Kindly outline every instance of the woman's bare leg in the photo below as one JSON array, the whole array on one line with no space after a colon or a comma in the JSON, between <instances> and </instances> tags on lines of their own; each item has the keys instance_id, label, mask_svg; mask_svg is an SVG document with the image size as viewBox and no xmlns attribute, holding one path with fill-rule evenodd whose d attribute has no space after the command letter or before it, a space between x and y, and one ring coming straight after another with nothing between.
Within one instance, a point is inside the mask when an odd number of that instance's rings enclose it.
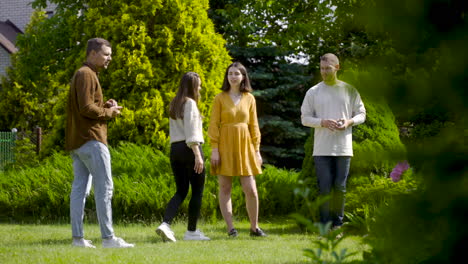
<instances>
[{"instance_id":1,"label":"woman's bare leg","mask_svg":"<svg viewBox=\"0 0 468 264\"><path fill-rule=\"evenodd\" d=\"M225 221L227 225L227 230L228 232L234 228L233 223L232 204L231 200L232 178L227 176L218 175L219 189L219 204L221 212Z\"/></svg>"},{"instance_id":2,"label":"woman's bare leg","mask_svg":"<svg viewBox=\"0 0 468 264\"><path fill-rule=\"evenodd\" d=\"M251 230L255 231L258 227L258 216L259 208L258 193L257 191L255 177L253 176L242 176L244 177L240 177L243 190L244 193L246 198L246 206L251 226Z\"/></svg>"}]
</instances>

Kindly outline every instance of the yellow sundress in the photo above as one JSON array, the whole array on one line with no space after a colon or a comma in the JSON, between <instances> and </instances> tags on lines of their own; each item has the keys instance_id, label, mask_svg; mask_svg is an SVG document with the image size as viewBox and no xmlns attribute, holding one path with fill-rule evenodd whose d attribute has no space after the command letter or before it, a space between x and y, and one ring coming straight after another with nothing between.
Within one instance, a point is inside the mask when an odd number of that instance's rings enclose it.
<instances>
[{"instance_id":1,"label":"yellow sundress","mask_svg":"<svg viewBox=\"0 0 468 264\"><path fill-rule=\"evenodd\" d=\"M255 152L259 150L260 144L261 136L258 124L255 97L251 94L246 92L242 94L239 104L235 105L228 92L223 92L215 96L212 110L208 134L212 148L218 148L220 155L220 165L216 167L211 166L211 175L236 176L254 176L262 173L261 167L256 158Z\"/></svg>"}]
</instances>

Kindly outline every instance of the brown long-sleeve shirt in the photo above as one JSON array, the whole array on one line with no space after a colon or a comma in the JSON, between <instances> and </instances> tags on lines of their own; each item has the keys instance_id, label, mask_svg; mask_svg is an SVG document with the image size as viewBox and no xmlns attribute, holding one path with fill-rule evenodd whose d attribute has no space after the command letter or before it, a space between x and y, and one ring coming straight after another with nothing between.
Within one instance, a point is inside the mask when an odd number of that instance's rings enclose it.
<instances>
[{"instance_id":1,"label":"brown long-sleeve shirt","mask_svg":"<svg viewBox=\"0 0 468 264\"><path fill-rule=\"evenodd\" d=\"M107 145L107 120L112 119L112 112L109 108L105 108L102 91L96 71L90 65L85 63L74 75L71 82L67 110L67 124L65 132L65 150L72 150L77 149L89 140L97 140Z\"/></svg>"}]
</instances>

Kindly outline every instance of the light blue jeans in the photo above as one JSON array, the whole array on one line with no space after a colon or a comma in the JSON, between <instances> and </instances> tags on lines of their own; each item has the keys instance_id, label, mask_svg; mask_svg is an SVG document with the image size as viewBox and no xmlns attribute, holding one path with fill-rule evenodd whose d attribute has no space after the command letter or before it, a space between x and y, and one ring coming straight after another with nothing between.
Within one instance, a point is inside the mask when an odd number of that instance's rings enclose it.
<instances>
[{"instance_id":1,"label":"light blue jeans","mask_svg":"<svg viewBox=\"0 0 468 264\"><path fill-rule=\"evenodd\" d=\"M89 194L91 186L91 181L94 185L94 192L96 208L102 238L109 238L113 237L114 233L112 225L112 207L111 203L113 192L113 182L111 168L110 154L106 145L96 140L90 140L79 148L71 151L71 155L73 162L74 179L70 197L70 211L72 231L72 236L76 238L84 238L83 226L84 210L86 198Z\"/></svg>"},{"instance_id":2,"label":"light blue jeans","mask_svg":"<svg viewBox=\"0 0 468 264\"><path fill-rule=\"evenodd\" d=\"M331 199L320 206L320 220L324 225L328 222L332 222L332 226L339 226L343 225L344 211L345 202L346 184L350 166L351 156L314 156L315 167L320 195L331 195Z\"/></svg>"}]
</instances>

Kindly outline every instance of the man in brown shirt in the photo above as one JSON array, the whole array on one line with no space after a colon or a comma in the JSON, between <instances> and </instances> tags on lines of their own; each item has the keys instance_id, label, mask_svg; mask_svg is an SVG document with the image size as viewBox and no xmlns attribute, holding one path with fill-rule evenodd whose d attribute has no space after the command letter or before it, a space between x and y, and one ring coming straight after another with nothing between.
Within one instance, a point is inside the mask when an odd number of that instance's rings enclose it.
<instances>
[{"instance_id":1,"label":"man in brown shirt","mask_svg":"<svg viewBox=\"0 0 468 264\"><path fill-rule=\"evenodd\" d=\"M121 238L115 237L112 222L112 207L111 202L113 191L113 181L112 177L110 155L107 145L107 120L119 116L121 108L113 98L104 103L102 92L98 77L98 72L107 68L111 60L111 45L107 40L99 38L88 39L86 63L73 75L71 83L67 109L67 125L65 135L65 149L71 151L73 162L74 179L70 199L70 211L73 241L71 245L79 247L96 248L90 241L84 239L83 222L85 201L93 181L94 185L96 209L102 238L102 247L117 248L135 247L134 245L127 243Z\"/></svg>"}]
</instances>

